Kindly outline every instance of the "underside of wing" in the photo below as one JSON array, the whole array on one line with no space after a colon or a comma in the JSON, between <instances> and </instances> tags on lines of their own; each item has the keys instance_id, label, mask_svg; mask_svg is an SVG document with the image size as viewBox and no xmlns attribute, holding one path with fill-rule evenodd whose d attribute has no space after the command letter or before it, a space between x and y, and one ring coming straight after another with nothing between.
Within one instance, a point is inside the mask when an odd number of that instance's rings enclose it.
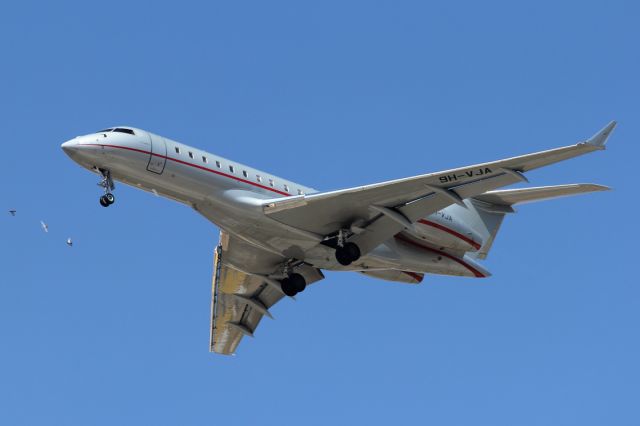
<instances>
[{"instance_id":1,"label":"underside of wing","mask_svg":"<svg viewBox=\"0 0 640 426\"><path fill-rule=\"evenodd\" d=\"M276 278L285 259L247 243L240 239L221 231L220 243L216 248L214 258L214 269L212 289L210 351L222 354L233 354L244 336L253 336L262 318L266 316L273 318L269 309L284 297L279 282ZM308 285L323 278L322 272L305 264L296 266L296 272L304 276ZM264 274L269 269L272 273Z\"/></svg>"}]
</instances>

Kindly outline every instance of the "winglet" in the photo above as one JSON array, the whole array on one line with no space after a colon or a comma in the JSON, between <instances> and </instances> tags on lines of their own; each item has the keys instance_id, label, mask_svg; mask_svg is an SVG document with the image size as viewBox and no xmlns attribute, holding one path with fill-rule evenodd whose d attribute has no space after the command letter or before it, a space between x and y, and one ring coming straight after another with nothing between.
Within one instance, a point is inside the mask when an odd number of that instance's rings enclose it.
<instances>
[{"instance_id":1,"label":"winglet","mask_svg":"<svg viewBox=\"0 0 640 426\"><path fill-rule=\"evenodd\" d=\"M607 140L614 128L616 127L617 123L616 121L612 121L590 138L584 142L590 145L604 149Z\"/></svg>"}]
</instances>

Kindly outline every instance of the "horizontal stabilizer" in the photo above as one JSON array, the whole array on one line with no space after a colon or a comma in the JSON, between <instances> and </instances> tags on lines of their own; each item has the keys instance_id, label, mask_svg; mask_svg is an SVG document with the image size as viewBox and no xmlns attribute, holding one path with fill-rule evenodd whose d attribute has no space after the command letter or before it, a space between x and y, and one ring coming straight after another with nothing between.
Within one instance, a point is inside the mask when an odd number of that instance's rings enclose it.
<instances>
[{"instance_id":1,"label":"horizontal stabilizer","mask_svg":"<svg viewBox=\"0 0 640 426\"><path fill-rule=\"evenodd\" d=\"M610 188L605 186L593 184L568 184L563 185L504 190L490 191L474 197L477 200L495 205L508 206L538 201L593 192L610 190Z\"/></svg>"}]
</instances>

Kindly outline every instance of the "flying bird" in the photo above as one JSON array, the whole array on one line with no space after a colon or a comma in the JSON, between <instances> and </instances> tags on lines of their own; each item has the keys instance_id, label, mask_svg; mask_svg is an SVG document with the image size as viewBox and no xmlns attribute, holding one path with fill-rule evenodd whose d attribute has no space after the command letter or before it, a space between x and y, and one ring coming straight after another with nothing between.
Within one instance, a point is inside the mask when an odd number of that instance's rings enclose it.
<instances>
[{"instance_id":1,"label":"flying bird","mask_svg":"<svg viewBox=\"0 0 640 426\"><path fill-rule=\"evenodd\" d=\"M48 226L45 222L41 220L40 222L43 230L44 230L45 234L46 233L50 232L48 230Z\"/></svg>"},{"instance_id":2,"label":"flying bird","mask_svg":"<svg viewBox=\"0 0 640 426\"><path fill-rule=\"evenodd\" d=\"M15 209L11 209L10 211L9 209L9 213L13 216L17 215L16 214L16 210Z\"/></svg>"},{"instance_id":3,"label":"flying bird","mask_svg":"<svg viewBox=\"0 0 640 426\"><path fill-rule=\"evenodd\" d=\"M73 246L73 242L71 238L68 238L66 242L67 245L71 247Z\"/></svg>"}]
</instances>

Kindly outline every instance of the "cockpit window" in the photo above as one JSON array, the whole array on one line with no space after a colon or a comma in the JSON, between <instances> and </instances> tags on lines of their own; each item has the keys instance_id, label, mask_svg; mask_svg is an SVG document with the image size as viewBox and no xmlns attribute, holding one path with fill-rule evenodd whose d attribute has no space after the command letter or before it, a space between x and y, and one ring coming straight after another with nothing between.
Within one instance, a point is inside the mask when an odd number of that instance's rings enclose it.
<instances>
[{"instance_id":1,"label":"cockpit window","mask_svg":"<svg viewBox=\"0 0 640 426\"><path fill-rule=\"evenodd\" d=\"M115 132L126 133L131 135L135 135L134 131L130 129L124 128L116 128L112 130Z\"/></svg>"},{"instance_id":2,"label":"cockpit window","mask_svg":"<svg viewBox=\"0 0 640 426\"><path fill-rule=\"evenodd\" d=\"M98 133L105 133L110 132L114 130L113 128L108 128L110 129L99 130L101 131L95 132Z\"/></svg>"}]
</instances>

